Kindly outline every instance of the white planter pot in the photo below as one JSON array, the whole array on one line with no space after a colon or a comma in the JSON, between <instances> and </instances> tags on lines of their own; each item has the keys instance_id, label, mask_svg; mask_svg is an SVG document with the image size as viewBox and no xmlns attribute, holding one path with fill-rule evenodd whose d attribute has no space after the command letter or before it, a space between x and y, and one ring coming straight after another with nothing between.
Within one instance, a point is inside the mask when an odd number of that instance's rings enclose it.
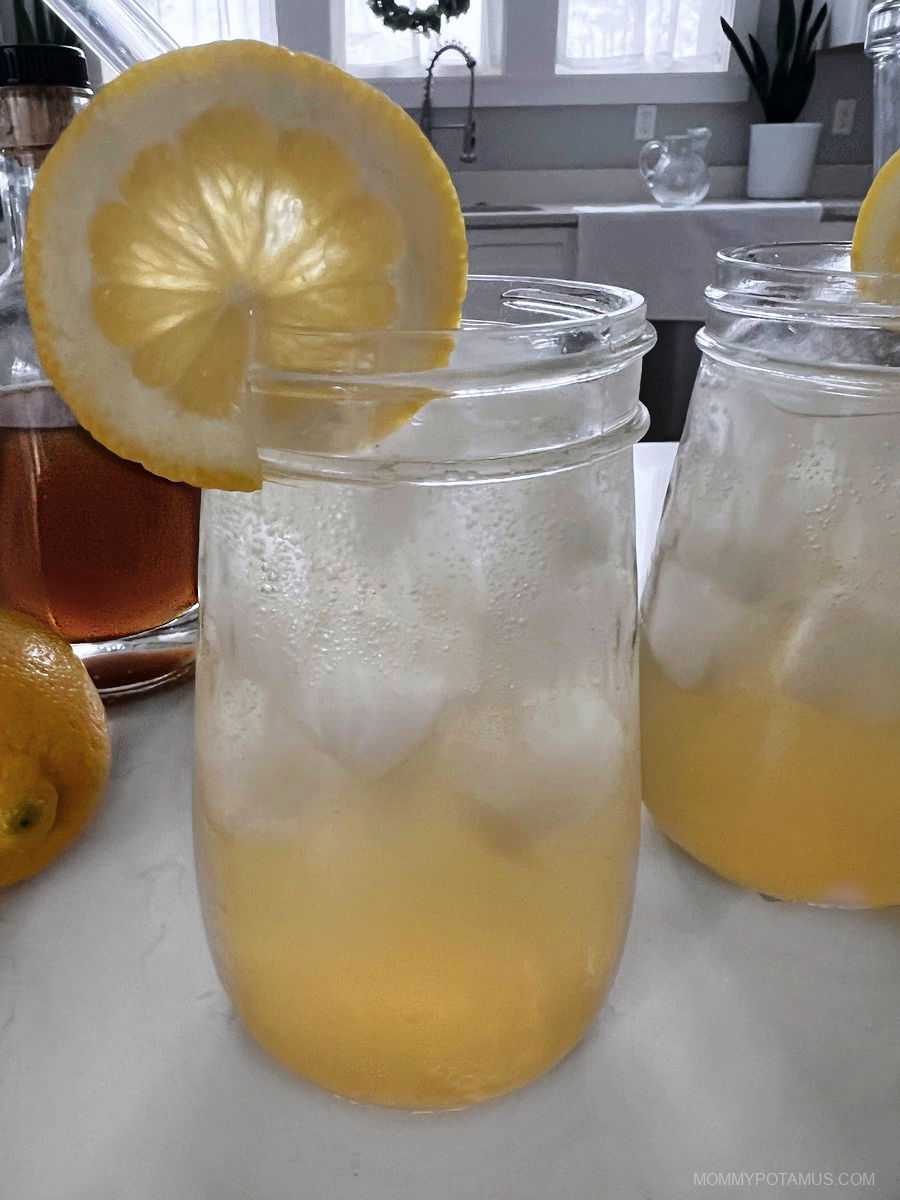
<instances>
[{"instance_id":1,"label":"white planter pot","mask_svg":"<svg viewBox=\"0 0 900 1200\"><path fill-rule=\"evenodd\" d=\"M751 126L751 136L747 191L749 198L780 199L804 197L808 191L822 127L821 123L796 122L775 124L755 124Z\"/></svg>"}]
</instances>

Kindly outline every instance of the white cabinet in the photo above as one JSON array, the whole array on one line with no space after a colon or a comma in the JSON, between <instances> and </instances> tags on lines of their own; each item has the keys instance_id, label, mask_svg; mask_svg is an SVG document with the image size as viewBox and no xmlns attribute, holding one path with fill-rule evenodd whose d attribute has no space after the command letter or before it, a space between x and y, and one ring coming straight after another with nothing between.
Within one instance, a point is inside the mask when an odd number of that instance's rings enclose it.
<instances>
[{"instance_id":1,"label":"white cabinet","mask_svg":"<svg viewBox=\"0 0 900 1200\"><path fill-rule=\"evenodd\" d=\"M571 225L502 225L468 228L469 253L469 271L474 274L493 274L568 279L574 278L576 259L576 244L577 226Z\"/></svg>"}]
</instances>

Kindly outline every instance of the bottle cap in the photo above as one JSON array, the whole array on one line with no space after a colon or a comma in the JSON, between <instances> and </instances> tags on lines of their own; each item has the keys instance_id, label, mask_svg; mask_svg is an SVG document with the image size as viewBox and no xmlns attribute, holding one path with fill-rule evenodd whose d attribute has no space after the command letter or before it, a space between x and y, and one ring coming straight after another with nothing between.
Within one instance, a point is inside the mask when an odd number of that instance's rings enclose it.
<instances>
[{"instance_id":1,"label":"bottle cap","mask_svg":"<svg viewBox=\"0 0 900 1200\"><path fill-rule=\"evenodd\" d=\"M56 86L89 89L90 85L85 55L79 47L37 43L0 45L0 87L37 85L42 86Z\"/></svg>"}]
</instances>

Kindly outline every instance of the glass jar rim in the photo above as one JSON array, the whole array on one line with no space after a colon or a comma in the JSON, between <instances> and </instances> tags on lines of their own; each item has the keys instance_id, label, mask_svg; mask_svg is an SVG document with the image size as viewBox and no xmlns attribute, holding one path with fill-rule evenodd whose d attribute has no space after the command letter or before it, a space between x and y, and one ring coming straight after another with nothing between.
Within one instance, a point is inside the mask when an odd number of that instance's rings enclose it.
<instances>
[{"instance_id":1,"label":"glass jar rim","mask_svg":"<svg viewBox=\"0 0 900 1200\"><path fill-rule=\"evenodd\" d=\"M704 354L722 361L791 380L793 388L802 377L818 392L858 398L858 411L896 411L900 370L900 273L862 273L849 270L850 246L845 243L787 243L722 251L718 254L714 281L706 290L709 313L697 340Z\"/></svg>"},{"instance_id":2,"label":"glass jar rim","mask_svg":"<svg viewBox=\"0 0 900 1200\"><path fill-rule=\"evenodd\" d=\"M604 456L641 438L648 419L639 399L636 373L640 359L656 342L643 297L633 291L601 284L493 275L470 277L461 325L458 329L322 331L284 327L261 327L247 379L247 410L259 453L269 470L294 476L301 472L368 481L445 478L450 463L454 479L499 477L545 469L547 462Z\"/></svg>"},{"instance_id":3,"label":"glass jar rim","mask_svg":"<svg viewBox=\"0 0 900 1200\"><path fill-rule=\"evenodd\" d=\"M681 132L663 135L662 134L659 140L664 143L682 142L685 141L695 142L699 139L704 138L708 140L712 135L710 127L702 126L699 127L691 127Z\"/></svg>"},{"instance_id":4,"label":"glass jar rim","mask_svg":"<svg viewBox=\"0 0 900 1200\"><path fill-rule=\"evenodd\" d=\"M324 330L280 326L267 332L265 342L257 341L247 375L252 389L296 380L316 379L327 385L424 386L449 395L472 395L549 386L597 377L646 353L655 342L655 334L646 319L646 300L636 292L611 285L547 278L470 274L468 296L484 303L498 303L506 319L465 315L457 328Z\"/></svg>"},{"instance_id":5,"label":"glass jar rim","mask_svg":"<svg viewBox=\"0 0 900 1200\"><path fill-rule=\"evenodd\" d=\"M714 280L706 289L707 303L715 311L773 321L800 321L813 324L895 330L900 329L900 272L858 272L849 268L851 245L844 242L791 242L723 249L717 253Z\"/></svg>"},{"instance_id":6,"label":"glass jar rim","mask_svg":"<svg viewBox=\"0 0 900 1200\"><path fill-rule=\"evenodd\" d=\"M866 53L873 58L892 55L900 55L900 4L895 0L882 0L870 10L868 17L865 44Z\"/></svg>"}]
</instances>

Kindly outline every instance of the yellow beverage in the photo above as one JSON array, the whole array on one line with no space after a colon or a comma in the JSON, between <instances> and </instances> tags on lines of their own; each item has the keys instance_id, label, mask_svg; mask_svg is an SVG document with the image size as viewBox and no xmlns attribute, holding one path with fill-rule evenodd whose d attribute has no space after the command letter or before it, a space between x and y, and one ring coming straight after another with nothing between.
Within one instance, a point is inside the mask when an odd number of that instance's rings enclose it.
<instances>
[{"instance_id":1,"label":"yellow beverage","mask_svg":"<svg viewBox=\"0 0 900 1200\"><path fill-rule=\"evenodd\" d=\"M610 286L466 276L466 228L450 173L413 121L382 94L321 60L253 42L230 42L172 52L124 73L70 126L42 168L32 204L26 283L35 339L52 381L79 421L114 452L204 489L201 546L202 625L197 670L195 821L199 879L209 938L224 983L251 1033L289 1067L338 1093L393 1105L442 1108L484 1099L524 1084L563 1056L587 1028L615 971L630 906L639 825L632 446L648 426L638 395L641 359L654 343L640 295ZM103 160L103 187L83 189L84 162Z\"/></svg>"},{"instance_id":2,"label":"yellow beverage","mask_svg":"<svg viewBox=\"0 0 900 1200\"><path fill-rule=\"evenodd\" d=\"M645 803L668 836L704 864L730 880L783 899L839 906L885 906L900 902L900 724L867 722L821 708L784 693L766 671L762 647L755 667L725 672L695 688L681 688L669 679L646 647L641 662L643 777Z\"/></svg>"},{"instance_id":3,"label":"yellow beverage","mask_svg":"<svg viewBox=\"0 0 900 1200\"><path fill-rule=\"evenodd\" d=\"M639 819L633 789L600 805L592 795L581 814L529 824L453 792L431 767L427 746L370 786L358 785L319 808L307 806L294 827L255 833L228 831L216 819L221 783L207 789L198 775L196 840L208 932L224 981L246 1026L263 1046L293 1070L336 1093L381 1104L420 1108L455 1107L496 1096L526 1083L561 1059L587 1030L613 975L624 939L631 898Z\"/></svg>"}]
</instances>

